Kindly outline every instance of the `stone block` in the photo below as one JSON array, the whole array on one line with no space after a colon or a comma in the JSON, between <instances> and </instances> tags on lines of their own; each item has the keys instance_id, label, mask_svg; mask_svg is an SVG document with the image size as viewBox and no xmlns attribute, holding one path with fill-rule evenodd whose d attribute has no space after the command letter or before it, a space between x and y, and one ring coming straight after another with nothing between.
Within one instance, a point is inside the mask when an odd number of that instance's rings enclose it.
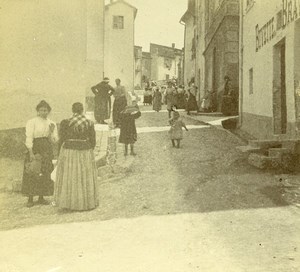
<instances>
[{"instance_id":1,"label":"stone block","mask_svg":"<svg viewBox=\"0 0 300 272\"><path fill-rule=\"evenodd\" d=\"M260 169L267 169L269 166L269 158L266 156L260 154L252 153L248 156L248 163L253 166Z\"/></svg>"}]
</instances>

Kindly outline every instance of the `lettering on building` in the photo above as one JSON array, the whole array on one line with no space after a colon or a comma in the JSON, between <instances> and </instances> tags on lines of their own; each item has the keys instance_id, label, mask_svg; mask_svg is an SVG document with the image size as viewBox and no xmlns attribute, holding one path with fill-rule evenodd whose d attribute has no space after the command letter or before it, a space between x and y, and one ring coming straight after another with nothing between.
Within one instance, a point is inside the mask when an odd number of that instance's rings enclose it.
<instances>
[{"instance_id":1,"label":"lettering on building","mask_svg":"<svg viewBox=\"0 0 300 272\"><path fill-rule=\"evenodd\" d=\"M282 8L277 14L277 15L268 20L268 22L261 27L257 24L255 27L256 37L256 53L264 46L269 42L276 36L277 32L283 29L291 23L295 21L300 15L300 0L282 0Z\"/></svg>"}]
</instances>

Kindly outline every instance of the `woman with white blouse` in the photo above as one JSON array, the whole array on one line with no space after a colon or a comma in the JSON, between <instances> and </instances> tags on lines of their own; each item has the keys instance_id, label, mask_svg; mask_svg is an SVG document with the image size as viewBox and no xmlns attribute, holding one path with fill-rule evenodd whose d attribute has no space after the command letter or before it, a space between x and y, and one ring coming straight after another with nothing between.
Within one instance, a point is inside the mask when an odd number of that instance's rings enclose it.
<instances>
[{"instance_id":1,"label":"woman with white blouse","mask_svg":"<svg viewBox=\"0 0 300 272\"><path fill-rule=\"evenodd\" d=\"M54 168L52 163L53 157L53 149L52 144L58 140L57 128L55 123L48 118L48 116L51 111L51 107L46 101L42 100L36 107L37 117L34 118L28 121L26 125L26 145L28 152L25 161L22 188L22 193L28 197L27 207L34 207L33 196L39 196L37 204L46 205L49 203L42 197L53 195L54 187L53 181L51 179L51 173ZM28 171L28 165L34 161L39 161L41 166L39 173Z\"/></svg>"}]
</instances>

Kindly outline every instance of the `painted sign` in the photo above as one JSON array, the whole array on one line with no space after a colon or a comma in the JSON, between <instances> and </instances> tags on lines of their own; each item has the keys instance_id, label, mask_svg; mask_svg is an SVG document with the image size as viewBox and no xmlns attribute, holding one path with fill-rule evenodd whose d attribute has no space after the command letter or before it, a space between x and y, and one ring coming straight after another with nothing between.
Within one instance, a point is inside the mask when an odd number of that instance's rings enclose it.
<instances>
[{"instance_id":1,"label":"painted sign","mask_svg":"<svg viewBox=\"0 0 300 272\"><path fill-rule=\"evenodd\" d=\"M278 31L283 29L298 18L300 15L300 0L282 0L282 9L265 24L261 27L257 24L255 28L256 36L256 52L257 52L275 37Z\"/></svg>"}]
</instances>

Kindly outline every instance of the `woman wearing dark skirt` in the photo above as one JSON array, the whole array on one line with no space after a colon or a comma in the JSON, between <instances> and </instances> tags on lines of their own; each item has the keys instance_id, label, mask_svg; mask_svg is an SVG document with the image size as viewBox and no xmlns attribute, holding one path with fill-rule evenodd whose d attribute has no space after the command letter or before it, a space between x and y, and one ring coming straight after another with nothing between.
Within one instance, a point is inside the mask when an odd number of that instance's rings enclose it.
<instances>
[{"instance_id":1,"label":"woman wearing dark skirt","mask_svg":"<svg viewBox=\"0 0 300 272\"><path fill-rule=\"evenodd\" d=\"M156 89L153 95L153 110L156 110L154 111L159 112L161 110L162 106L162 95L158 87L156 87Z\"/></svg>"},{"instance_id":2,"label":"woman wearing dark skirt","mask_svg":"<svg viewBox=\"0 0 300 272\"><path fill-rule=\"evenodd\" d=\"M140 113L139 108L136 100L133 100L131 106L127 106L125 110L121 113L121 125L120 132L119 143L123 143L125 145L125 149L124 154L126 157L128 154L128 145L130 145L131 150L130 155L131 155L135 156L136 154L134 151L134 144L137 140L137 132L135 123L135 119L139 118L141 115L141 111Z\"/></svg>"},{"instance_id":3,"label":"woman wearing dark skirt","mask_svg":"<svg viewBox=\"0 0 300 272\"><path fill-rule=\"evenodd\" d=\"M121 82L120 78L115 80L117 87L116 85L115 92L113 93L115 100L114 99L113 110L113 122L116 127L120 127L120 113L125 109L127 105L126 92L124 86L120 86Z\"/></svg>"},{"instance_id":4,"label":"woman wearing dark skirt","mask_svg":"<svg viewBox=\"0 0 300 272\"><path fill-rule=\"evenodd\" d=\"M188 98L187 99L186 110L188 115L190 115L190 111L199 111L199 109L196 98L197 91L197 87L192 85L187 91L188 92L187 95Z\"/></svg>"},{"instance_id":5,"label":"woman wearing dark skirt","mask_svg":"<svg viewBox=\"0 0 300 272\"><path fill-rule=\"evenodd\" d=\"M94 124L83 115L83 105L80 103L76 103L72 105L73 116L69 119L63 120L60 125L59 136L59 140L60 152L57 166L54 199L55 206L64 209L80 211L90 210L96 208L98 204L97 175L96 165L93 150L96 144Z\"/></svg>"},{"instance_id":6,"label":"woman wearing dark skirt","mask_svg":"<svg viewBox=\"0 0 300 272\"><path fill-rule=\"evenodd\" d=\"M34 206L33 197L39 195L38 204L47 205L48 203L44 198L44 196L53 196L54 185L51 179L51 173L54 168L52 163L53 157L53 152L52 143L57 142L57 128L55 123L48 118L48 114L52 111L50 106L46 101L41 101L36 108L38 116L28 121L26 125L26 146L28 150L25 160L23 177L22 188L22 193L28 197L27 207L31 207ZM29 171L33 163L40 166L36 171Z\"/></svg>"}]
</instances>

